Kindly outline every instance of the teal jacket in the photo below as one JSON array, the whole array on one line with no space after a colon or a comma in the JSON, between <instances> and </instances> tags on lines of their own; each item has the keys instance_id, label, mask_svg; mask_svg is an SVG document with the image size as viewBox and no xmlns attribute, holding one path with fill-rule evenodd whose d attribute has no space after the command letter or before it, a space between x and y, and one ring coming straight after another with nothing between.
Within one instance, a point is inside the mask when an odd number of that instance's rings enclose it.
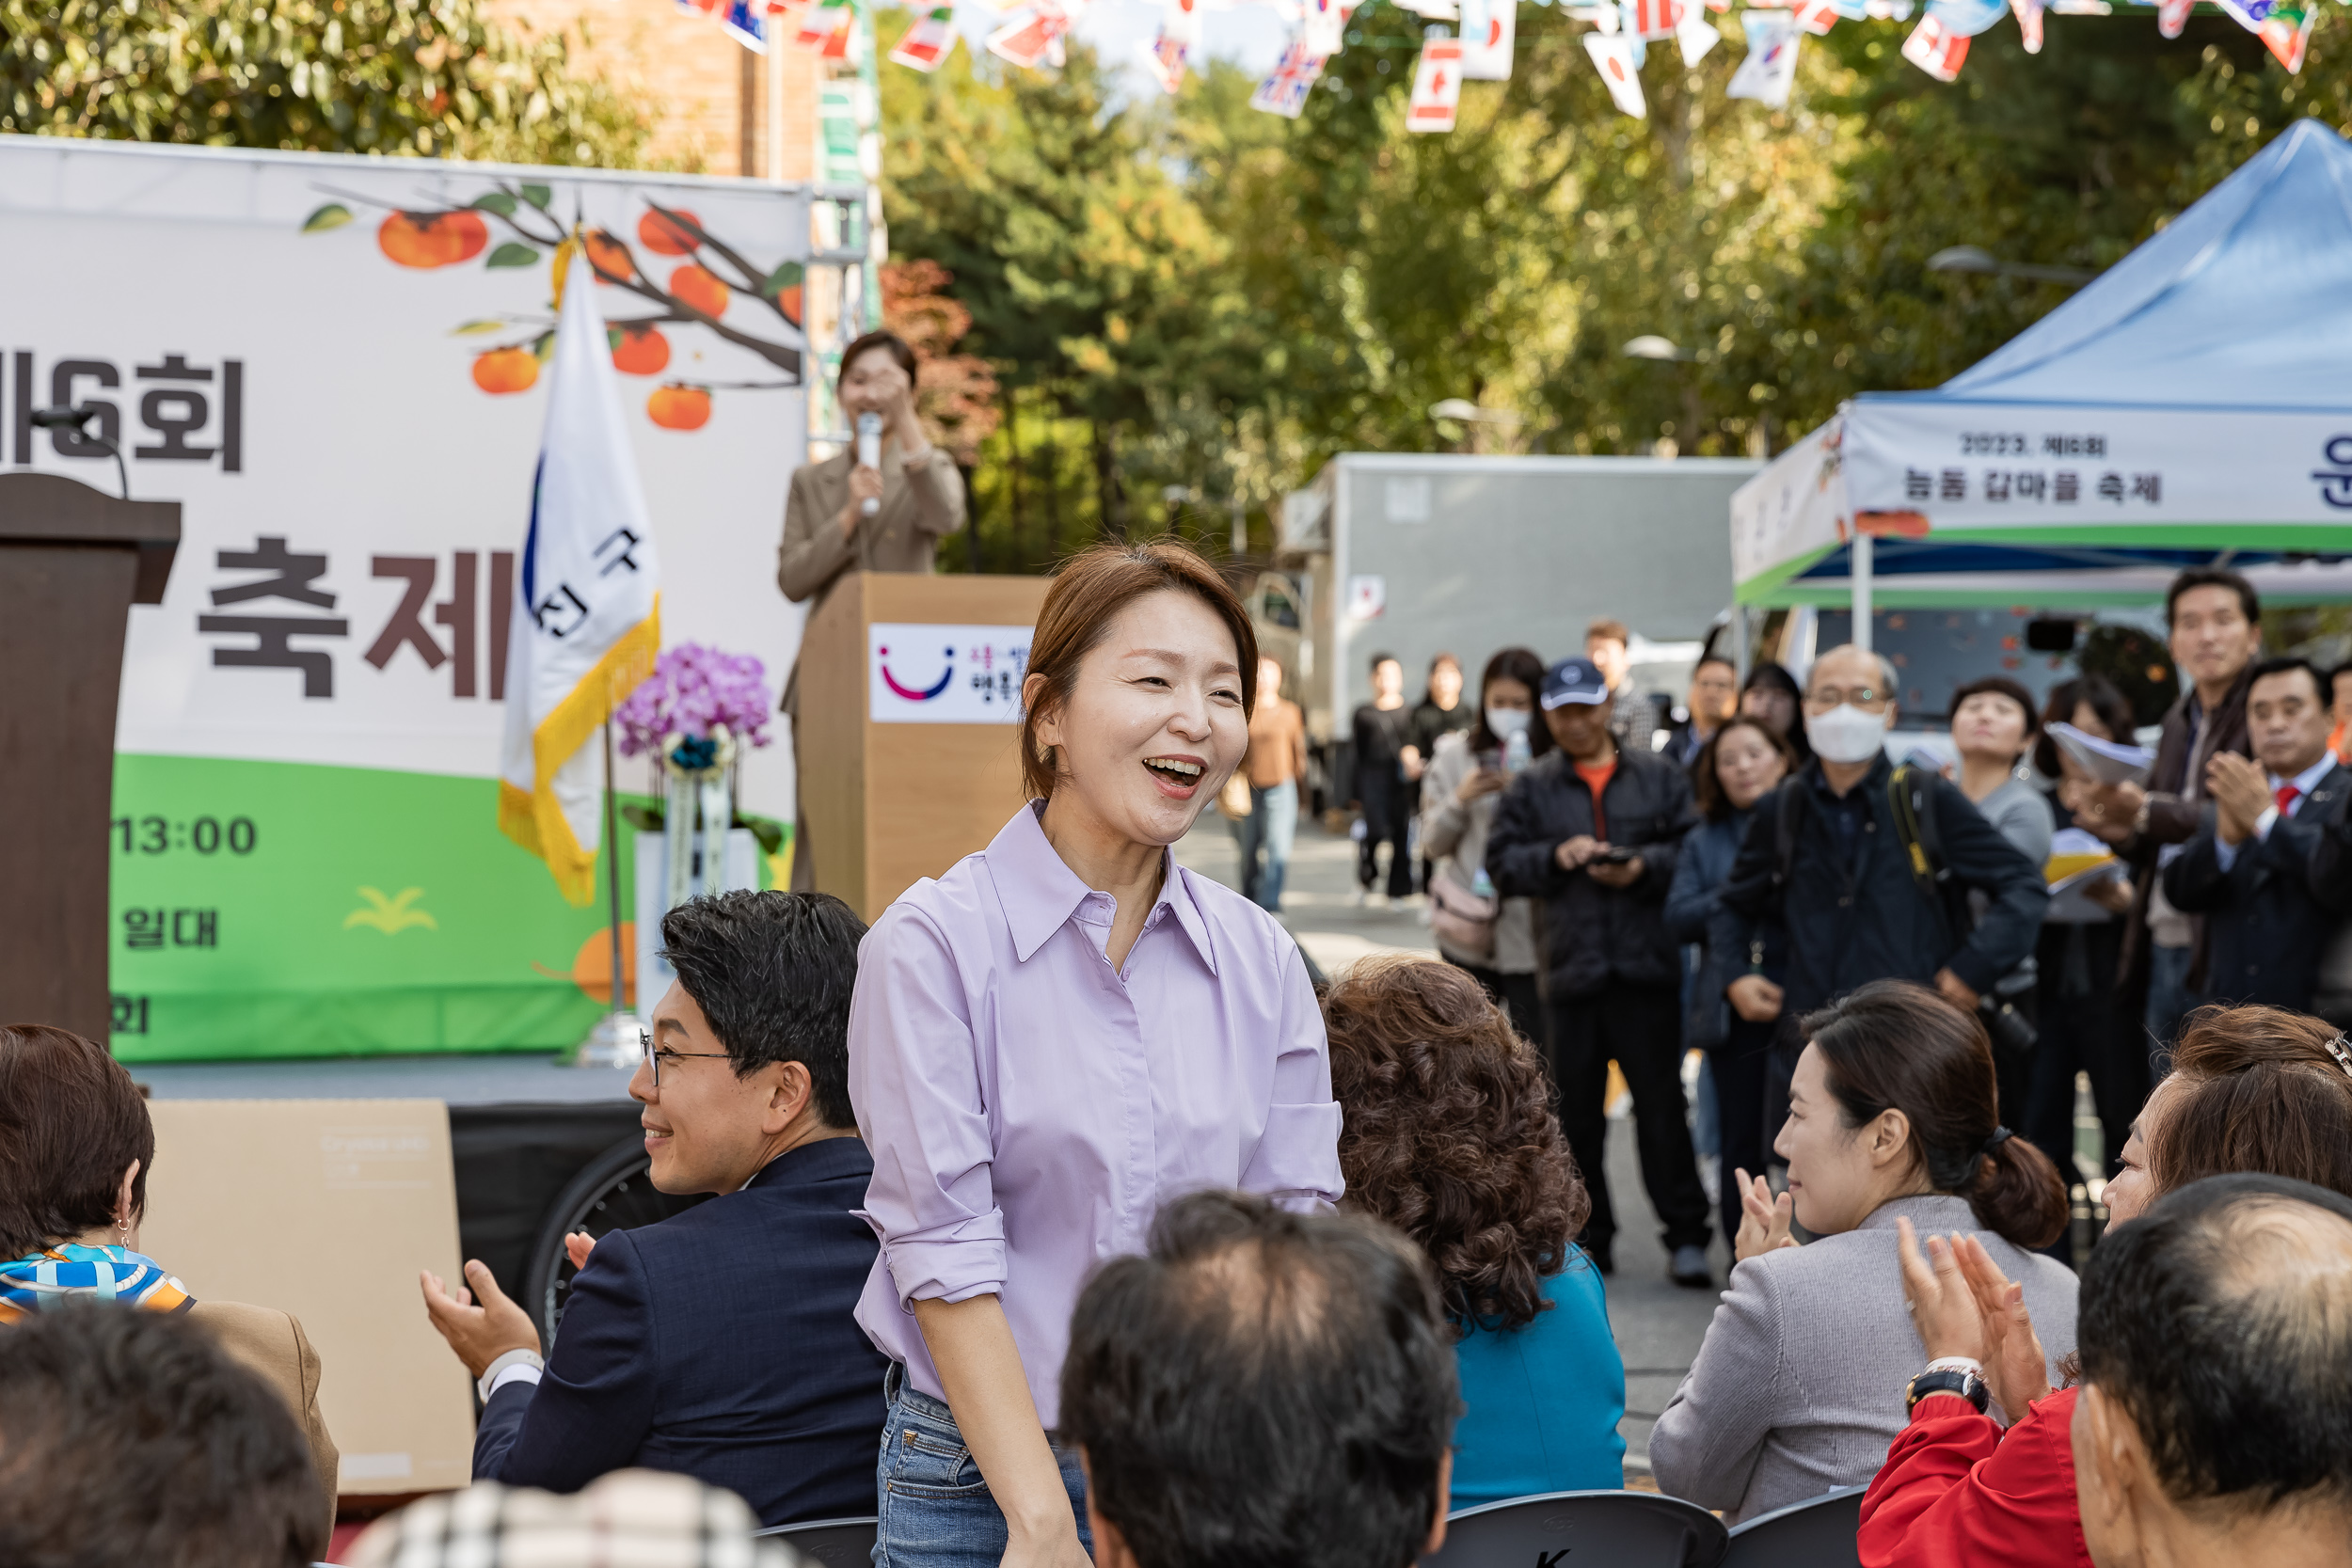
<instances>
[{"instance_id":1,"label":"teal jacket","mask_svg":"<svg viewBox=\"0 0 2352 1568\"><path fill-rule=\"evenodd\" d=\"M1543 1282L1544 1294L1555 1305L1518 1330L1473 1326L1457 1344L1457 1363L1465 1412L1457 1426L1450 1508L1454 1511L1519 1497L1561 1491L1623 1488L1625 1444L1618 1431L1626 1402L1623 1361L1612 1335L1601 1276L1582 1252L1572 1250L1568 1267Z\"/></svg>"}]
</instances>

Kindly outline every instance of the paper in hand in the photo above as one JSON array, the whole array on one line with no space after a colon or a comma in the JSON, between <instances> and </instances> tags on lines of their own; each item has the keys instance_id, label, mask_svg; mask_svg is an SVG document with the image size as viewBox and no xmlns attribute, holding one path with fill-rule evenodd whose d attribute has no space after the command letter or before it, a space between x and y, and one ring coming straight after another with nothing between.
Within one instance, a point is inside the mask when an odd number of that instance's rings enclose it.
<instances>
[{"instance_id":1,"label":"paper in hand","mask_svg":"<svg viewBox=\"0 0 2352 1568\"><path fill-rule=\"evenodd\" d=\"M2099 739L2061 721L2048 725L2049 736L2087 772L2102 784L2144 783L2154 762L2154 753L2139 746Z\"/></svg>"}]
</instances>

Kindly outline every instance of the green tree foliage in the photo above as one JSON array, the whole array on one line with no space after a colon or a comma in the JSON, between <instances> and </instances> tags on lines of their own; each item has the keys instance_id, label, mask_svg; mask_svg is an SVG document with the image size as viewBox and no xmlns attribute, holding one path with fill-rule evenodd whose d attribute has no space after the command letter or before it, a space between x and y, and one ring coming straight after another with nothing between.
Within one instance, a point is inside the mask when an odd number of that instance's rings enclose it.
<instances>
[{"instance_id":1,"label":"green tree foliage","mask_svg":"<svg viewBox=\"0 0 2352 1568\"><path fill-rule=\"evenodd\" d=\"M459 157L556 165L634 166L650 133L644 109L600 80L571 75L562 37L529 39L491 24L471 0L168 0L132 7L108 0L0 0L0 131L214 146Z\"/></svg>"},{"instance_id":2,"label":"green tree foliage","mask_svg":"<svg viewBox=\"0 0 2352 1568\"><path fill-rule=\"evenodd\" d=\"M2146 8L2047 19L2047 47L2029 56L2008 22L1977 38L1959 83L1941 86L1899 57L1906 24L1845 22L1804 43L1795 96L1783 111L1724 96L1742 55L1736 16L1714 19L1725 41L1691 68L1670 41L1649 46L1646 121L1617 114L1560 8L1522 5L1513 79L1466 85L1452 135L1406 134L1403 105L1424 24L1387 0L1369 0L1296 122L1248 109L1250 82L1220 65L1178 95L1114 103L1104 67L1078 49L1059 76L957 60L937 75L885 77L885 196L895 252L941 261L975 321L964 347L998 367L1008 420L982 451L975 488L982 565L1026 569L1093 536L1165 526L1221 539L1237 499L1264 546L1267 510L1334 451L1463 449L1724 453L1777 450L1858 390L1932 387L1974 362L2069 296L2067 285L1927 268L1936 251L1975 245L2004 260L2099 270L2145 239L2300 115L2352 126L2352 18L2329 7L2295 77L2226 16L2201 13L2167 41ZM1427 411L1451 397L1511 414L1517 421L1452 425ZM1625 343L1653 333L1678 345L1677 361L1628 357Z\"/></svg>"}]
</instances>

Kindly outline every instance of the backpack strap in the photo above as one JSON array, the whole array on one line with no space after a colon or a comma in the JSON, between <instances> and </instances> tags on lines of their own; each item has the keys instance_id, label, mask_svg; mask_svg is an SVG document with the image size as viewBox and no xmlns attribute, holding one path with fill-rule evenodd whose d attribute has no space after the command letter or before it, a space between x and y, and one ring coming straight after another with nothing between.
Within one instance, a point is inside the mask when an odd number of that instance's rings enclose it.
<instances>
[{"instance_id":1,"label":"backpack strap","mask_svg":"<svg viewBox=\"0 0 2352 1568\"><path fill-rule=\"evenodd\" d=\"M1949 948L1956 921L1949 902L1951 873L1942 855L1938 819L1931 779L1905 762L1891 772L1887 786L1888 801L1899 838L1916 886L1937 916Z\"/></svg>"}]
</instances>

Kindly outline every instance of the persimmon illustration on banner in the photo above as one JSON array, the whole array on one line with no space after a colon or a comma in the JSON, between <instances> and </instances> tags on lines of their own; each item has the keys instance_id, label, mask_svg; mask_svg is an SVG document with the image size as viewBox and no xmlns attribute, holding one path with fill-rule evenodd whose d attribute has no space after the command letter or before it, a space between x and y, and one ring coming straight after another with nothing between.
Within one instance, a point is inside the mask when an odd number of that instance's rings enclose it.
<instances>
[{"instance_id":1,"label":"persimmon illustration on banner","mask_svg":"<svg viewBox=\"0 0 2352 1568\"><path fill-rule=\"evenodd\" d=\"M660 428L677 431L692 431L700 428L709 420L712 401L710 392L703 388L673 383L662 387L650 395L647 404L648 417Z\"/></svg>"},{"instance_id":2,"label":"persimmon illustration on banner","mask_svg":"<svg viewBox=\"0 0 2352 1568\"><path fill-rule=\"evenodd\" d=\"M461 205L394 208L380 199L318 187L333 199L314 210L301 226L304 233L328 232L353 223L353 204L381 208L376 248L401 268L435 271L480 260L487 271L532 268L554 255L550 293L560 294L566 260L584 259L596 282L619 295L606 314L612 363L623 373L651 377L668 370L681 346L673 333L686 328L711 333L723 342L759 357L776 378L672 383L658 388L647 400L647 416L659 428L690 433L707 424L712 413L714 390L769 390L802 385L804 264L789 260L763 268L706 229L698 214L652 202L635 218L635 245L611 227L588 227L577 212L568 224L555 213L551 186L532 182L495 182ZM512 313L469 321L453 329L453 337L509 337L473 353L470 372L475 387L495 397L532 390L553 347L553 301L545 314ZM741 309L726 320L739 297L773 314L765 337L758 328L771 318ZM650 270L641 257L676 259ZM631 297L646 309L628 315Z\"/></svg>"}]
</instances>

